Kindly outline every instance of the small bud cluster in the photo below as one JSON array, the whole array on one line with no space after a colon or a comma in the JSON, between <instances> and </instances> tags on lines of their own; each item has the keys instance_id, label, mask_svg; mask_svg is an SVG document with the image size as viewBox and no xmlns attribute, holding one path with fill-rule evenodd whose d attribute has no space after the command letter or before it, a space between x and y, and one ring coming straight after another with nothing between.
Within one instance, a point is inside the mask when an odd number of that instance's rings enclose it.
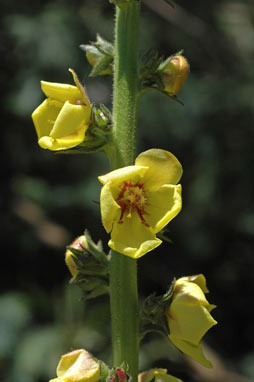
<instances>
[{"instance_id":1,"label":"small bud cluster","mask_svg":"<svg viewBox=\"0 0 254 382\"><path fill-rule=\"evenodd\" d=\"M86 57L89 63L92 67L90 74L91 78L99 75L103 75L112 74L112 67L114 55L114 48L112 44L104 39L97 33L97 39L95 42L91 42L91 44L80 45L81 49L86 52Z\"/></svg>"},{"instance_id":2,"label":"small bud cluster","mask_svg":"<svg viewBox=\"0 0 254 382\"><path fill-rule=\"evenodd\" d=\"M79 237L69 246L67 248L65 255L65 262L73 277L70 281L73 284L77 284L81 289L85 291L85 298L90 299L103 294L108 293L109 260L105 253L103 252L101 242L95 244L92 240L88 232L86 230L85 234Z\"/></svg>"}]
</instances>

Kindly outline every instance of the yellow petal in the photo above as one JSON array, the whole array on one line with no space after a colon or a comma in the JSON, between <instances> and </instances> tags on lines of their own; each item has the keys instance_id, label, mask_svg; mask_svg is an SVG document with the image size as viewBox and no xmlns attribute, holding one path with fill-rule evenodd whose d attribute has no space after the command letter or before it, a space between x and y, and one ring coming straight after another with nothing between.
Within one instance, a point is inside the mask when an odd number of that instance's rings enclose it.
<instances>
[{"instance_id":1,"label":"yellow petal","mask_svg":"<svg viewBox=\"0 0 254 382\"><path fill-rule=\"evenodd\" d=\"M198 285L204 293L208 293L209 291L206 285L206 279L204 275L202 274L197 274L199 275L195 275L183 277L177 280L177 281L184 280L192 282Z\"/></svg>"},{"instance_id":2,"label":"yellow petal","mask_svg":"<svg viewBox=\"0 0 254 382\"><path fill-rule=\"evenodd\" d=\"M56 119L63 105L61 102L49 99L46 99L45 101L36 108L32 115L33 122L35 126L36 132L39 139L43 136L48 136L50 133L52 129L53 125L53 123Z\"/></svg>"},{"instance_id":3,"label":"yellow petal","mask_svg":"<svg viewBox=\"0 0 254 382\"><path fill-rule=\"evenodd\" d=\"M156 368L158 369L152 369L139 374L138 377L138 382L152 382L150 381L159 382L182 382L181 380L169 374L167 374L167 369L162 369Z\"/></svg>"},{"instance_id":4,"label":"yellow petal","mask_svg":"<svg viewBox=\"0 0 254 382\"><path fill-rule=\"evenodd\" d=\"M73 105L67 101L66 101L57 117L57 118L49 135L53 138L61 138L69 135L73 133L77 130L83 125L88 123L90 117L90 113L89 109L84 106L78 105Z\"/></svg>"},{"instance_id":5,"label":"yellow petal","mask_svg":"<svg viewBox=\"0 0 254 382\"><path fill-rule=\"evenodd\" d=\"M205 306L201 305L193 305L181 304L174 300L170 306L169 312L168 319L170 334L176 337L191 343L197 345L209 329L217 323L213 318L208 311Z\"/></svg>"},{"instance_id":6,"label":"yellow petal","mask_svg":"<svg viewBox=\"0 0 254 382\"><path fill-rule=\"evenodd\" d=\"M70 69L69 70L73 77L73 79L82 96L82 99L85 105L90 106L90 102L87 94L84 87L81 84L74 70Z\"/></svg>"},{"instance_id":7,"label":"yellow petal","mask_svg":"<svg viewBox=\"0 0 254 382\"><path fill-rule=\"evenodd\" d=\"M111 248L117 251L122 254L129 256L136 259L142 256L148 252L154 249L162 243L162 241L158 239L150 228L141 223L140 219L136 212L134 211L131 218L124 217L124 221L121 225L117 222L114 223L112 232L111 233L111 239L108 244Z\"/></svg>"},{"instance_id":8,"label":"yellow petal","mask_svg":"<svg viewBox=\"0 0 254 382\"><path fill-rule=\"evenodd\" d=\"M208 368L212 368L212 366L211 362L207 360L204 356L202 346L201 344L197 345L197 346L180 339L171 335L169 335L169 337L173 344L184 353L188 355L198 362L202 365Z\"/></svg>"},{"instance_id":9,"label":"yellow petal","mask_svg":"<svg viewBox=\"0 0 254 382\"><path fill-rule=\"evenodd\" d=\"M85 137L86 130L88 129L88 125L83 125L72 134L69 135L65 137L57 139L50 137L46 136L39 139L38 144L44 149L48 149L54 151L64 150L69 149L78 145L84 141Z\"/></svg>"},{"instance_id":10,"label":"yellow petal","mask_svg":"<svg viewBox=\"0 0 254 382\"><path fill-rule=\"evenodd\" d=\"M121 209L120 207L115 201L112 194L111 188L109 182L102 187L100 198L102 222L105 229L109 234L110 230L111 232L112 226L115 220L119 220L120 216Z\"/></svg>"},{"instance_id":11,"label":"yellow petal","mask_svg":"<svg viewBox=\"0 0 254 382\"><path fill-rule=\"evenodd\" d=\"M81 100L82 99L82 95L77 87L72 85L66 84L54 83L45 81L41 81L41 86L42 90L46 96L50 98L64 103L64 102L68 101L74 104L77 100Z\"/></svg>"},{"instance_id":12,"label":"yellow petal","mask_svg":"<svg viewBox=\"0 0 254 382\"><path fill-rule=\"evenodd\" d=\"M62 378L66 382L96 382L99 380L100 372L100 368L99 363L95 361L87 351L82 349L80 350L76 350L70 353L66 354L62 356L57 368L57 375L61 381Z\"/></svg>"},{"instance_id":13,"label":"yellow petal","mask_svg":"<svg viewBox=\"0 0 254 382\"><path fill-rule=\"evenodd\" d=\"M181 164L173 154L167 151L159 149L151 149L142 153L136 158L135 165L141 166L145 166L150 167L146 174L145 179L146 185L148 189L155 189L165 184L177 184L181 177L183 172Z\"/></svg>"},{"instance_id":14,"label":"yellow petal","mask_svg":"<svg viewBox=\"0 0 254 382\"><path fill-rule=\"evenodd\" d=\"M209 304L202 290L197 284L184 280L181 278L175 282L174 287L174 300L178 302L178 303L187 304L199 305L201 304L206 306Z\"/></svg>"},{"instance_id":15,"label":"yellow petal","mask_svg":"<svg viewBox=\"0 0 254 382\"><path fill-rule=\"evenodd\" d=\"M164 227L180 212L182 206L181 191L181 185L166 185L161 187L156 191L149 193L148 201L148 205L146 209L147 213L145 218L147 222L151 226L155 233L159 232Z\"/></svg>"},{"instance_id":16,"label":"yellow petal","mask_svg":"<svg viewBox=\"0 0 254 382\"><path fill-rule=\"evenodd\" d=\"M131 180L134 184L144 177L144 175L147 170L147 167L137 166L125 166L127 167L120 168L113 171L104 175L98 177L99 181L103 184L110 182L113 184L120 184L125 181L129 181Z\"/></svg>"}]
</instances>

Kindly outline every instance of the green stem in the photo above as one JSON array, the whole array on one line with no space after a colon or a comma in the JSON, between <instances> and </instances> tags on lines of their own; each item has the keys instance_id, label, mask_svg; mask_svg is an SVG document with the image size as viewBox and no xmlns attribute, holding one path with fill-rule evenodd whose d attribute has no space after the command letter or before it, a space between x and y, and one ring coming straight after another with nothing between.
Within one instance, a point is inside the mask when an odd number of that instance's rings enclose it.
<instances>
[{"instance_id":1,"label":"green stem","mask_svg":"<svg viewBox=\"0 0 254 382\"><path fill-rule=\"evenodd\" d=\"M138 49L139 31L140 1L133 0L116 7L115 44L114 81L113 114L114 127L113 130L113 138L116 150L113 159L111 156L111 169L113 169L134 164L136 153L136 134L137 112L138 86ZM138 367L139 333L138 301L137 282L137 261L113 251L112 251L110 275L110 291L112 330L113 365L118 366L124 361L128 362L129 370L129 374L137 381Z\"/></svg>"}]
</instances>

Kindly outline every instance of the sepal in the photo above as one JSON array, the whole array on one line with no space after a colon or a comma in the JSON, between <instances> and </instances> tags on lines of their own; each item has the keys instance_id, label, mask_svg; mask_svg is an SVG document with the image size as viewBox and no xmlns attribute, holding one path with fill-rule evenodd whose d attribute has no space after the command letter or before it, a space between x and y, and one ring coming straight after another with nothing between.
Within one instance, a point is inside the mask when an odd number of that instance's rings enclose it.
<instances>
[{"instance_id":1,"label":"sepal","mask_svg":"<svg viewBox=\"0 0 254 382\"><path fill-rule=\"evenodd\" d=\"M118 367L114 367L111 369L109 369L109 372L105 382L132 382L132 378L128 373L128 369L129 369L128 365L126 361L125 361Z\"/></svg>"},{"instance_id":2,"label":"sepal","mask_svg":"<svg viewBox=\"0 0 254 382\"><path fill-rule=\"evenodd\" d=\"M165 313L166 308L169 306L172 300L175 281L175 278L170 286L168 290L164 295L158 296L154 293L149 296L145 299L141 313L141 317L140 322L141 323L140 330L140 335L142 339L147 333L152 332L159 332L167 336L169 335L169 330Z\"/></svg>"},{"instance_id":3,"label":"sepal","mask_svg":"<svg viewBox=\"0 0 254 382\"><path fill-rule=\"evenodd\" d=\"M140 0L109 0L109 2L116 5L120 7L123 6L127 5L129 3L136 2L140 2Z\"/></svg>"}]
</instances>

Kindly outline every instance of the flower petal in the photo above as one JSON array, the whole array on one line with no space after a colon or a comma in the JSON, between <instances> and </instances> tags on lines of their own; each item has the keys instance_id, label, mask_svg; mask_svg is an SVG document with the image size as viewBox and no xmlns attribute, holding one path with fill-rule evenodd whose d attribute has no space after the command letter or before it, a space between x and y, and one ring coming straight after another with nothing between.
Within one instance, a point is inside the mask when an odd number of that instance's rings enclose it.
<instances>
[{"instance_id":1,"label":"flower petal","mask_svg":"<svg viewBox=\"0 0 254 382\"><path fill-rule=\"evenodd\" d=\"M151 149L142 153L136 158L135 165L141 166L145 166L150 167L146 174L145 179L146 184L147 188L151 189L155 189L165 184L177 184L181 177L183 172L181 164L173 154L167 151L159 149Z\"/></svg>"},{"instance_id":2,"label":"flower petal","mask_svg":"<svg viewBox=\"0 0 254 382\"><path fill-rule=\"evenodd\" d=\"M188 306L186 302L181 304L174 299L170 307L170 316L168 316L168 320L170 332L172 335L182 339L197 346L200 341L209 329L217 323L213 318L208 311L205 306L201 305L189 305Z\"/></svg>"},{"instance_id":3,"label":"flower petal","mask_svg":"<svg viewBox=\"0 0 254 382\"><path fill-rule=\"evenodd\" d=\"M111 188L109 182L102 187L100 198L102 222L105 229L108 233L112 230L112 226L115 220L119 220L120 216L121 209L120 207L115 201L112 194Z\"/></svg>"},{"instance_id":4,"label":"flower petal","mask_svg":"<svg viewBox=\"0 0 254 382\"><path fill-rule=\"evenodd\" d=\"M81 100L82 99L82 95L77 87L72 85L66 84L54 83L45 81L41 81L41 86L42 90L46 96L52 99L57 100L64 103L64 102L68 101L74 104L77 100Z\"/></svg>"},{"instance_id":5,"label":"flower petal","mask_svg":"<svg viewBox=\"0 0 254 382\"><path fill-rule=\"evenodd\" d=\"M151 192L148 196L148 205L146 209L148 215L145 215L145 219L150 226L151 226L155 233L159 232L162 228L166 226L180 211L182 206L181 191L181 185L164 185L156 191Z\"/></svg>"},{"instance_id":6,"label":"flower petal","mask_svg":"<svg viewBox=\"0 0 254 382\"><path fill-rule=\"evenodd\" d=\"M201 304L205 306L208 306L209 304L202 290L197 284L184 280L181 278L175 282L174 287L174 301L180 304L193 305L199 305Z\"/></svg>"},{"instance_id":7,"label":"flower petal","mask_svg":"<svg viewBox=\"0 0 254 382\"><path fill-rule=\"evenodd\" d=\"M199 275L195 275L183 277L179 279L178 279L176 283L180 281L180 280L184 280L192 282L198 285L204 293L208 293L209 291L206 285L206 279L204 275L202 274L197 274Z\"/></svg>"},{"instance_id":8,"label":"flower petal","mask_svg":"<svg viewBox=\"0 0 254 382\"><path fill-rule=\"evenodd\" d=\"M32 114L32 117L35 127L38 138L40 138L43 136L47 136L49 135L53 125L52 126L52 121L55 121L63 105L61 102L49 99L45 99L43 103L38 106Z\"/></svg>"},{"instance_id":9,"label":"flower petal","mask_svg":"<svg viewBox=\"0 0 254 382\"><path fill-rule=\"evenodd\" d=\"M125 166L127 167L120 168L113 171L104 175L98 177L99 181L103 184L104 184L111 181L112 185L116 184L119 184L125 181L129 181L131 180L134 184L144 177L144 173L148 170L147 167L139 166Z\"/></svg>"},{"instance_id":10,"label":"flower petal","mask_svg":"<svg viewBox=\"0 0 254 382\"><path fill-rule=\"evenodd\" d=\"M78 145L83 142L85 138L85 134L88 128L88 125L82 125L81 127L71 134L62 138L60 138L56 139L49 136L44 136L39 139L38 144L44 149L48 149L54 151L64 150L69 149Z\"/></svg>"},{"instance_id":11,"label":"flower petal","mask_svg":"<svg viewBox=\"0 0 254 382\"><path fill-rule=\"evenodd\" d=\"M131 218L129 219L125 216L124 221L121 225L117 222L114 223L112 232L111 233L111 239L108 244L110 248L114 249L120 253L131 257L136 259L144 255L148 252L154 249L162 243L162 241L158 239L150 228L141 223L140 219L136 212L133 212Z\"/></svg>"},{"instance_id":12,"label":"flower petal","mask_svg":"<svg viewBox=\"0 0 254 382\"><path fill-rule=\"evenodd\" d=\"M212 368L212 366L211 362L207 360L204 356L201 344L197 345L194 345L188 342L171 335L169 335L169 337L173 344L183 352L191 357L202 365L208 368Z\"/></svg>"},{"instance_id":13,"label":"flower petal","mask_svg":"<svg viewBox=\"0 0 254 382\"><path fill-rule=\"evenodd\" d=\"M49 135L53 138L61 138L72 134L83 125L88 123L90 116L90 111L87 107L80 105L73 105L67 101L66 101L57 117L57 118Z\"/></svg>"},{"instance_id":14,"label":"flower petal","mask_svg":"<svg viewBox=\"0 0 254 382\"><path fill-rule=\"evenodd\" d=\"M91 382L95 382L99 380L100 374L100 367L99 363L95 361L87 351L80 349L81 350L76 350L66 354L62 356L57 368L57 375L61 381L62 378L66 382L70 381Z\"/></svg>"}]
</instances>

